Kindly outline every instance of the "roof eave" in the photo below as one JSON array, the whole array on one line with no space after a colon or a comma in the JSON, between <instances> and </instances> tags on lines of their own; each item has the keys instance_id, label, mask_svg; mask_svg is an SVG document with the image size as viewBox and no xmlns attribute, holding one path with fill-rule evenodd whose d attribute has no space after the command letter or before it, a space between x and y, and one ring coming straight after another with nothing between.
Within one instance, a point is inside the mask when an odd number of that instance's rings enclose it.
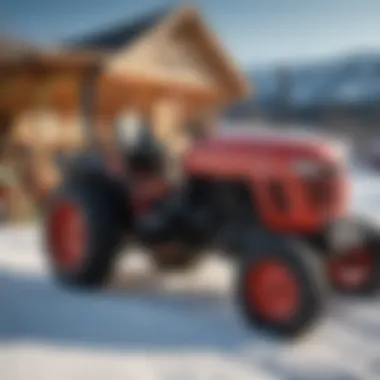
<instances>
[{"instance_id":1,"label":"roof eave","mask_svg":"<svg viewBox=\"0 0 380 380\"><path fill-rule=\"evenodd\" d=\"M194 21L206 42L208 47L212 54L216 56L223 67L223 70L228 78L228 83L226 83L226 102L233 103L242 100L248 97L252 94L253 90L247 78L240 71L237 64L230 55L228 55L215 35L205 25L201 16L195 7L187 7L185 13L188 20Z\"/></svg>"}]
</instances>

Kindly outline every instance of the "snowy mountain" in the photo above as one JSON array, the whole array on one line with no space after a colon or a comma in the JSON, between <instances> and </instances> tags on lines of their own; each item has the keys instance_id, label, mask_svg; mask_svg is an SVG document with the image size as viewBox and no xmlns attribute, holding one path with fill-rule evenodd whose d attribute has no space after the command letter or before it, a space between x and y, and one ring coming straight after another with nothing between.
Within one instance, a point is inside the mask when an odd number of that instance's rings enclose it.
<instances>
[{"instance_id":1,"label":"snowy mountain","mask_svg":"<svg viewBox=\"0 0 380 380\"><path fill-rule=\"evenodd\" d=\"M307 108L322 107L369 105L380 103L380 54L370 53L372 54L358 54L314 64L308 64L295 66L272 67L249 70L247 74L255 89L255 101L249 100L244 108L252 108L254 103L264 108L273 108L286 97L287 106L298 110Z\"/></svg>"}]
</instances>

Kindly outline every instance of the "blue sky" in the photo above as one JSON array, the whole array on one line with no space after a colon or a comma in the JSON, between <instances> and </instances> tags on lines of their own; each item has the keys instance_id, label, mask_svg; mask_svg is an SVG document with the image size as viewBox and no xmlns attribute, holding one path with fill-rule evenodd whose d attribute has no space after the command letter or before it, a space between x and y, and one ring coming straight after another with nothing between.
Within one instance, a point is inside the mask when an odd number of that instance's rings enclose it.
<instances>
[{"instance_id":1,"label":"blue sky","mask_svg":"<svg viewBox=\"0 0 380 380\"><path fill-rule=\"evenodd\" d=\"M293 62L318 59L354 52L380 51L380 0L202 0L192 1L198 6L204 16L232 54L243 66L262 65L278 62ZM0 30L9 34L43 43L53 43L61 39L95 29L113 21L128 20L141 13L165 5L178 4L176 0L84 0L0 0Z\"/></svg>"}]
</instances>

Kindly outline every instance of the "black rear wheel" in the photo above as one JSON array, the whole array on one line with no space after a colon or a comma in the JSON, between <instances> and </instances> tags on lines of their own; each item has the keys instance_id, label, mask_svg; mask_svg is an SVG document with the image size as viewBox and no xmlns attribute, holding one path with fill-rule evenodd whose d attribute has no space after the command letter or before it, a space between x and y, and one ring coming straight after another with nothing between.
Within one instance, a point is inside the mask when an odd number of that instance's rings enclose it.
<instances>
[{"instance_id":1,"label":"black rear wheel","mask_svg":"<svg viewBox=\"0 0 380 380\"><path fill-rule=\"evenodd\" d=\"M66 284L89 287L100 286L105 282L110 272L115 256L122 241L124 225L120 211L122 205L118 206L111 194L106 187L91 183L82 182L81 184L73 183L60 189L51 199L47 208L45 227L45 240L48 259L54 274L58 280Z\"/></svg>"},{"instance_id":2,"label":"black rear wheel","mask_svg":"<svg viewBox=\"0 0 380 380\"><path fill-rule=\"evenodd\" d=\"M322 260L311 248L299 241L271 236L261 237L257 240L247 243L245 255L242 260L238 278L238 299L243 315L250 326L264 330L276 336L290 338L298 336L307 331L318 319L326 303L328 292L328 282L324 272Z\"/></svg>"},{"instance_id":3,"label":"black rear wheel","mask_svg":"<svg viewBox=\"0 0 380 380\"><path fill-rule=\"evenodd\" d=\"M380 288L380 232L377 226L366 220L358 220L356 224L361 236L361 242L356 246L348 250L341 255L332 258L329 263L330 276L332 285L336 291L343 294L356 295L368 295L377 294Z\"/></svg>"}]
</instances>

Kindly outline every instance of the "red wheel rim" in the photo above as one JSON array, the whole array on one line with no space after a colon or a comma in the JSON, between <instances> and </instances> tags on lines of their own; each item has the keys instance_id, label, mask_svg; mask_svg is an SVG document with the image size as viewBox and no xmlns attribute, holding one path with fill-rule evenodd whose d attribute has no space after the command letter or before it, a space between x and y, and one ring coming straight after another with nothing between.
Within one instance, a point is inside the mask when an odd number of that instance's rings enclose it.
<instances>
[{"instance_id":1,"label":"red wheel rim","mask_svg":"<svg viewBox=\"0 0 380 380\"><path fill-rule=\"evenodd\" d=\"M261 317L274 321L285 321L290 319L294 314L298 307L300 294L297 280L289 268L283 263L277 260L265 260L249 270L247 281L248 291L248 301Z\"/></svg>"},{"instance_id":2,"label":"red wheel rim","mask_svg":"<svg viewBox=\"0 0 380 380\"><path fill-rule=\"evenodd\" d=\"M50 222L50 241L52 248L53 257L60 268L67 269L74 269L78 267L83 259L86 242L86 235L84 218L80 210L77 205L71 202L65 202L57 205L52 212Z\"/></svg>"},{"instance_id":3,"label":"red wheel rim","mask_svg":"<svg viewBox=\"0 0 380 380\"><path fill-rule=\"evenodd\" d=\"M334 284L335 284L341 288L349 290L354 290L366 284L371 278L373 266L373 257L370 251L365 248L361 248L355 250L350 254L341 258L336 259L332 261L330 268L331 277Z\"/></svg>"}]
</instances>

